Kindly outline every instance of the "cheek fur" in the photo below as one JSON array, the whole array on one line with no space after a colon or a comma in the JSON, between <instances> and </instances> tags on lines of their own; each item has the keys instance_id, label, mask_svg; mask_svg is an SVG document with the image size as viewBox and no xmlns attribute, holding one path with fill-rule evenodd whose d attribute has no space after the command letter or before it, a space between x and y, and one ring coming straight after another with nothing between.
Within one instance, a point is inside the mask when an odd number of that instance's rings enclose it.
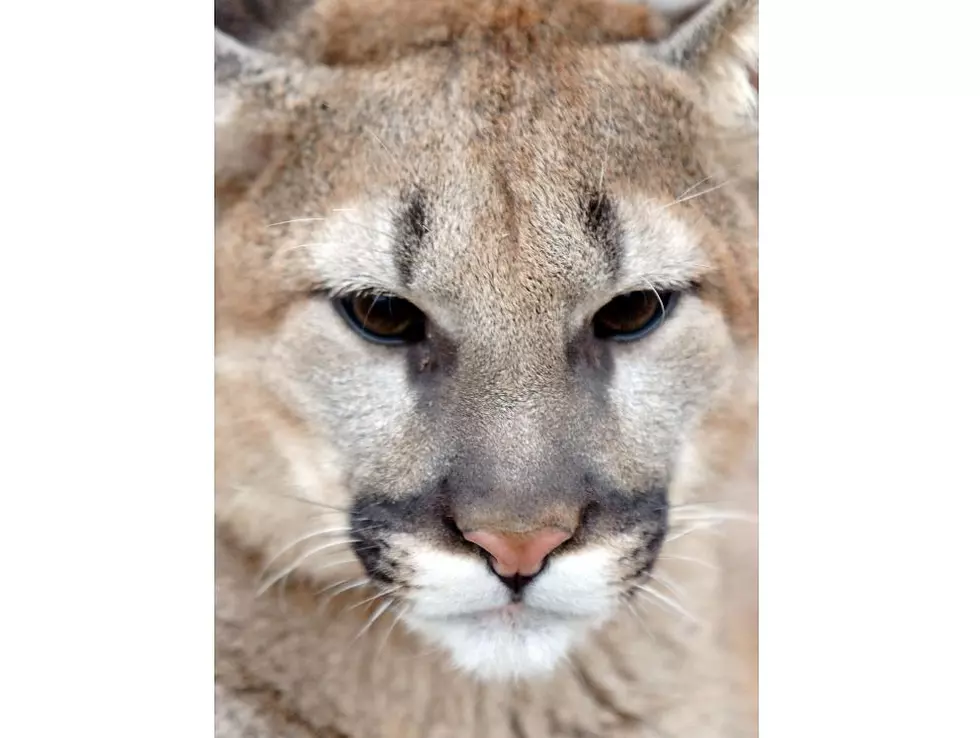
<instances>
[{"instance_id":1,"label":"cheek fur","mask_svg":"<svg viewBox=\"0 0 980 738\"><path fill-rule=\"evenodd\" d=\"M711 405L715 394L725 383L737 361L737 352L722 315L714 308L689 295L661 330L647 341L628 347L617 356L617 369L611 381L609 395L618 423L618 438L625 464L641 463L652 469L668 470L679 440L684 437L692 422Z\"/></svg>"},{"instance_id":2,"label":"cheek fur","mask_svg":"<svg viewBox=\"0 0 980 738\"><path fill-rule=\"evenodd\" d=\"M271 352L279 369L279 383L289 395L290 403L321 434L329 434L331 442L357 463L383 453L397 441L408 436L415 399L408 382L404 355L399 350L370 344L352 333L342 322L330 305L309 301L299 306L283 320L278 340Z\"/></svg>"}]
</instances>

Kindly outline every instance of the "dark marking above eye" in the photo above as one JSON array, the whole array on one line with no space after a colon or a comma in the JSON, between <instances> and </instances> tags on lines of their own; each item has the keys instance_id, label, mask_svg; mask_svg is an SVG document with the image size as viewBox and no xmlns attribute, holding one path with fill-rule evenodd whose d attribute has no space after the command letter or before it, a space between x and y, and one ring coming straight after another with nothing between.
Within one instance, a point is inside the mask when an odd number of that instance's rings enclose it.
<instances>
[{"instance_id":1,"label":"dark marking above eye","mask_svg":"<svg viewBox=\"0 0 980 738\"><path fill-rule=\"evenodd\" d=\"M584 198L582 203L584 227L589 237L604 256L609 266L612 276L616 276L620 269L623 256L622 235L614 204L606 194L594 192L589 194Z\"/></svg>"},{"instance_id":2,"label":"dark marking above eye","mask_svg":"<svg viewBox=\"0 0 980 738\"><path fill-rule=\"evenodd\" d=\"M427 202L424 194L417 189L413 189L404 197L404 206L395 221L395 257L397 270L405 285L410 284L414 270L414 266L429 231Z\"/></svg>"}]
</instances>

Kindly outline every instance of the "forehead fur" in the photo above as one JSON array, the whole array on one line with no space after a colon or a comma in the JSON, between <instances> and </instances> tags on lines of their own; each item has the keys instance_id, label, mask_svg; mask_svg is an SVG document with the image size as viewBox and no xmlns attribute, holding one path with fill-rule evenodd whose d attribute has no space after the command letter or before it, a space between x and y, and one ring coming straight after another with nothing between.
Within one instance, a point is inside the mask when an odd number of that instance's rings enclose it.
<instances>
[{"instance_id":1,"label":"forehead fur","mask_svg":"<svg viewBox=\"0 0 980 738\"><path fill-rule=\"evenodd\" d=\"M418 0L412 3L401 0L333 0L317 4L303 21L308 36L322 38L317 60L334 65L383 63L436 47L455 46L468 53L485 46L506 46L510 52L533 53L535 49L552 45L580 45L657 39L667 31L667 25L659 15L644 4L603 0Z\"/></svg>"},{"instance_id":2,"label":"forehead fur","mask_svg":"<svg viewBox=\"0 0 980 738\"><path fill-rule=\"evenodd\" d=\"M235 216L224 220L218 242L233 252L231 261L219 259L219 290L250 310L262 306L262 283L282 292L283 273L268 269L272 256L290 252L296 259L274 261L296 267L287 271L295 292L308 291L318 275L310 271L307 244L323 242L323 218L346 224L345 248L364 266L370 259L370 243L388 251L384 258L397 263L397 232L410 206L419 208L429 240L412 267L421 284L433 259L465 276L528 278L541 280L551 268L572 279L587 273L600 274L606 264L591 257L603 245L587 242L582 225L599 204L613 202L617 222L638 237L659 229L653 221L667 206L676 231L710 255L711 273L705 275L708 291L732 320L743 320L746 337L754 331L754 216L732 192L750 193L754 182L730 163L754 157L754 139L718 129L707 112L698 80L655 59L648 45L599 42L651 38L657 22L645 7L604 2L525 0L470 0L466 2L392 3L329 2L316 4L316 22L304 19L305 28L324 33L323 57L346 62L305 75L302 95L251 149L270 163L244 196ZM563 257L578 259L578 270L568 269ZM287 228L267 228L268 223L295 221ZM697 191L697 201L672 204Z\"/></svg>"}]
</instances>

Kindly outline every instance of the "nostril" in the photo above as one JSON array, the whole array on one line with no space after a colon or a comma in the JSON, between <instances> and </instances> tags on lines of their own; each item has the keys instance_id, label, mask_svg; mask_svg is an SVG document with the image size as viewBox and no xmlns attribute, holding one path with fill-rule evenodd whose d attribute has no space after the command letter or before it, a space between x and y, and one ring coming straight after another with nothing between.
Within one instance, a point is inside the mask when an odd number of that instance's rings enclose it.
<instances>
[{"instance_id":1,"label":"nostril","mask_svg":"<svg viewBox=\"0 0 980 738\"><path fill-rule=\"evenodd\" d=\"M571 537L570 533L557 529L549 528L528 533L514 534L480 530L463 533L465 539L475 544L491 555L494 571L504 579L516 576L532 577L540 571L546 558L552 551Z\"/></svg>"},{"instance_id":2,"label":"nostril","mask_svg":"<svg viewBox=\"0 0 980 738\"><path fill-rule=\"evenodd\" d=\"M451 516L445 515L442 519L442 524L452 537L456 539L464 539L465 537L453 518Z\"/></svg>"}]
</instances>

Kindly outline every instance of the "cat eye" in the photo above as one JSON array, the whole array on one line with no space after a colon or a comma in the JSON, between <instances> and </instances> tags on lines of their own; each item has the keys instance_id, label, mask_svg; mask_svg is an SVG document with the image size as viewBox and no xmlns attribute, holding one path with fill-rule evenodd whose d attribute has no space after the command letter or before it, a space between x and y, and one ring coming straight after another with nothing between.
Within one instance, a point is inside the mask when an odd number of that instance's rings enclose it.
<instances>
[{"instance_id":1,"label":"cat eye","mask_svg":"<svg viewBox=\"0 0 980 738\"><path fill-rule=\"evenodd\" d=\"M596 338L620 341L633 341L645 336L660 326L676 303L679 293L667 290L633 291L619 295L602 307L593 317L593 331Z\"/></svg>"},{"instance_id":2,"label":"cat eye","mask_svg":"<svg viewBox=\"0 0 980 738\"><path fill-rule=\"evenodd\" d=\"M338 310L355 332L367 339L378 343L389 344L403 344L421 342L425 337L426 318L424 313L409 301L387 293L363 292L340 298L337 303Z\"/></svg>"}]
</instances>

